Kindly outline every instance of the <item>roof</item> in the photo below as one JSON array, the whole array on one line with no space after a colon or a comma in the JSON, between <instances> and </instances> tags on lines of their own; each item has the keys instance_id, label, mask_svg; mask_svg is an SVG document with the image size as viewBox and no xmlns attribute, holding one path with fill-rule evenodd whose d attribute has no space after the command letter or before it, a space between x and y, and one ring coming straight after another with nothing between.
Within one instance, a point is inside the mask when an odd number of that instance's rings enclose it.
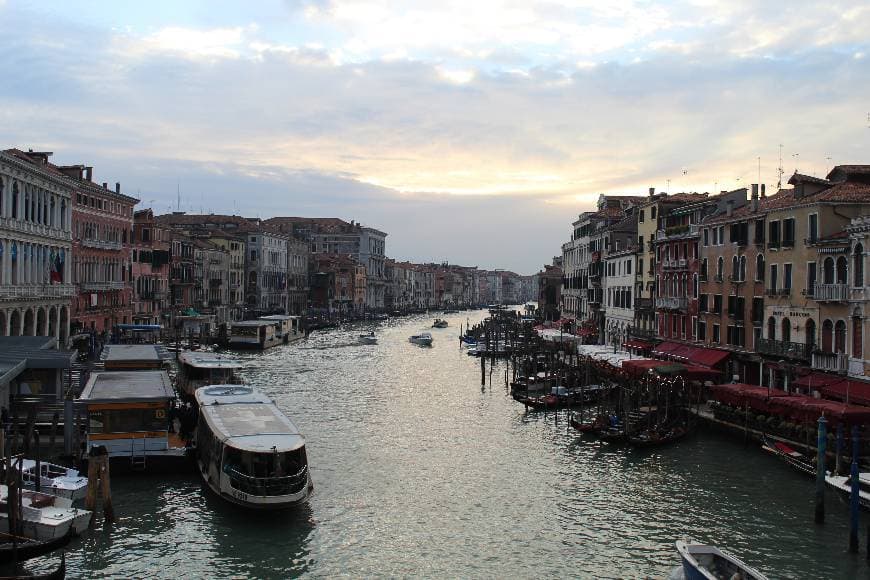
<instances>
[{"instance_id":1,"label":"roof","mask_svg":"<svg viewBox=\"0 0 870 580\"><path fill-rule=\"evenodd\" d=\"M251 387L242 385L204 386L196 390L196 399L200 409L201 417L205 419L213 432L220 440L237 449L256 452L279 452L290 451L304 447L304 439L295 424L283 414L271 399Z\"/></svg>"},{"instance_id":2,"label":"roof","mask_svg":"<svg viewBox=\"0 0 870 580\"><path fill-rule=\"evenodd\" d=\"M117 344L105 345L102 359L106 362L113 363L124 362L141 361L148 362L152 361L161 362L170 357L163 346L154 344L125 345Z\"/></svg>"},{"instance_id":3,"label":"roof","mask_svg":"<svg viewBox=\"0 0 870 580\"><path fill-rule=\"evenodd\" d=\"M179 361L182 365L186 365L197 368L218 369L224 368L231 369L240 368L244 365L237 360L216 353L200 351L184 351L179 356Z\"/></svg>"},{"instance_id":4,"label":"roof","mask_svg":"<svg viewBox=\"0 0 870 580\"><path fill-rule=\"evenodd\" d=\"M12 348L52 349L56 344L56 340L54 337L34 336L0 336L0 353L7 349Z\"/></svg>"},{"instance_id":5,"label":"roof","mask_svg":"<svg viewBox=\"0 0 870 580\"><path fill-rule=\"evenodd\" d=\"M292 320L301 318L299 316L287 315L282 315L277 314L273 315L262 316L258 318L261 320L280 321Z\"/></svg>"},{"instance_id":6,"label":"roof","mask_svg":"<svg viewBox=\"0 0 870 580\"><path fill-rule=\"evenodd\" d=\"M266 320L246 320L244 321L238 321L230 323L231 328L240 327L252 327L273 326L274 322Z\"/></svg>"},{"instance_id":7,"label":"roof","mask_svg":"<svg viewBox=\"0 0 870 580\"><path fill-rule=\"evenodd\" d=\"M90 402L140 402L169 400L175 397L171 381L166 371L111 371L93 373L90 378L81 395L80 399Z\"/></svg>"}]
</instances>

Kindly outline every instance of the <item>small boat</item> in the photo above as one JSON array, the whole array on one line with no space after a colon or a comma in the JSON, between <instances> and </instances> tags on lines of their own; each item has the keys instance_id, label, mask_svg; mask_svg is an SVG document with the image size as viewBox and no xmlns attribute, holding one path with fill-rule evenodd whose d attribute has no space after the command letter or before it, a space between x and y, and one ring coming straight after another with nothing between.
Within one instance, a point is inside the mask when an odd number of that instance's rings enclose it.
<instances>
[{"instance_id":1,"label":"small boat","mask_svg":"<svg viewBox=\"0 0 870 580\"><path fill-rule=\"evenodd\" d=\"M589 421L584 421L581 414L576 412L571 414L570 424L575 430L586 433L592 432L598 429L605 427L607 420L606 416L601 415L596 417Z\"/></svg>"},{"instance_id":2,"label":"small boat","mask_svg":"<svg viewBox=\"0 0 870 580\"><path fill-rule=\"evenodd\" d=\"M378 340L373 331L367 334L363 334L359 335L359 341L361 344L370 345L377 344Z\"/></svg>"},{"instance_id":3,"label":"small boat","mask_svg":"<svg viewBox=\"0 0 870 580\"><path fill-rule=\"evenodd\" d=\"M720 550L715 546L699 544L688 544L682 541L676 541L676 548L681 558L685 580L729 580L733 578L743 580L767 580L767 577L758 571L750 567L735 557Z\"/></svg>"},{"instance_id":4,"label":"small boat","mask_svg":"<svg viewBox=\"0 0 870 580\"><path fill-rule=\"evenodd\" d=\"M672 443L684 438L689 434L690 430L687 425L675 425L670 427L661 426L632 433L628 438L629 444L635 447L650 447L661 446Z\"/></svg>"},{"instance_id":5,"label":"small boat","mask_svg":"<svg viewBox=\"0 0 870 580\"><path fill-rule=\"evenodd\" d=\"M63 536L71 532L78 534L86 530L91 519L91 511L70 507L70 500L43 493L21 489L21 530L24 535L39 540L48 540ZM5 508L0 508L0 532L9 533L9 518ZM5 505L8 501L9 494L7 485L0 485L0 505Z\"/></svg>"},{"instance_id":6,"label":"small boat","mask_svg":"<svg viewBox=\"0 0 870 580\"><path fill-rule=\"evenodd\" d=\"M82 499L86 496L88 482L87 477L80 476L77 470L50 463L41 462L39 468L40 491L56 496L67 499L71 502ZM36 461L28 459L23 459L20 464L23 486L29 489L36 489Z\"/></svg>"},{"instance_id":7,"label":"small boat","mask_svg":"<svg viewBox=\"0 0 870 580\"><path fill-rule=\"evenodd\" d=\"M69 543L73 535L69 533L51 540L39 541L23 537L17 538L17 545L14 546L12 540L5 540L0 543L0 564L7 564L16 561L20 562L47 554L65 546Z\"/></svg>"},{"instance_id":8,"label":"small boat","mask_svg":"<svg viewBox=\"0 0 870 580\"><path fill-rule=\"evenodd\" d=\"M449 323L445 320L439 318L434 321L433 325L433 328L447 328Z\"/></svg>"},{"instance_id":9,"label":"small boat","mask_svg":"<svg viewBox=\"0 0 870 580\"><path fill-rule=\"evenodd\" d=\"M825 480L827 484L848 498L851 497L852 482L850 476L833 475L829 472L826 472ZM863 472L859 474L859 505L864 509L870 510L870 472Z\"/></svg>"},{"instance_id":10,"label":"small boat","mask_svg":"<svg viewBox=\"0 0 870 580\"><path fill-rule=\"evenodd\" d=\"M477 340L476 338L470 335L466 334L461 337L461 340L464 344L469 345L476 345L478 341Z\"/></svg>"},{"instance_id":11,"label":"small boat","mask_svg":"<svg viewBox=\"0 0 870 580\"><path fill-rule=\"evenodd\" d=\"M778 457L799 471L811 476L815 476L816 472L816 466L813 461L803 454L795 450L783 442L777 441L766 435L762 436L762 449Z\"/></svg>"},{"instance_id":12,"label":"small boat","mask_svg":"<svg viewBox=\"0 0 870 580\"><path fill-rule=\"evenodd\" d=\"M66 571L65 560L65 553L61 553L61 562L57 569L50 572L42 574L30 574L10 576L0 576L0 580L64 580Z\"/></svg>"},{"instance_id":13,"label":"small boat","mask_svg":"<svg viewBox=\"0 0 870 580\"><path fill-rule=\"evenodd\" d=\"M420 334L409 337L409 342L423 346L432 346L433 339L430 333L425 332Z\"/></svg>"}]
</instances>

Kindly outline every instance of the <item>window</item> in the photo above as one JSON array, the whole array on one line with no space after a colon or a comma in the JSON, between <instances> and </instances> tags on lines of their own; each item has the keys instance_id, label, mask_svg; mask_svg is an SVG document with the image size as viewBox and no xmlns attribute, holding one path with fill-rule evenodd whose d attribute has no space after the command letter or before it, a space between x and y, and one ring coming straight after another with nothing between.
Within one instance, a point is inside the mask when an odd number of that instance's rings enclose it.
<instances>
[{"instance_id":1,"label":"window","mask_svg":"<svg viewBox=\"0 0 870 580\"><path fill-rule=\"evenodd\" d=\"M759 297L753 297L752 306L752 322L760 325L763 320L763 298Z\"/></svg>"},{"instance_id":2,"label":"window","mask_svg":"<svg viewBox=\"0 0 870 580\"><path fill-rule=\"evenodd\" d=\"M855 247L853 253L853 284L855 287L859 287L863 286L863 246L859 242Z\"/></svg>"},{"instance_id":3,"label":"window","mask_svg":"<svg viewBox=\"0 0 870 580\"><path fill-rule=\"evenodd\" d=\"M713 324L712 331L712 342L717 344L720 343L720 325L718 324Z\"/></svg>"},{"instance_id":4,"label":"window","mask_svg":"<svg viewBox=\"0 0 870 580\"><path fill-rule=\"evenodd\" d=\"M639 221L640 223L644 223L645 219L645 212L644 210L640 210L639 215Z\"/></svg>"},{"instance_id":5,"label":"window","mask_svg":"<svg viewBox=\"0 0 870 580\"><path fill-rule=\"evenodd\" d=\"M656 217L656 209L657 209L654 205L651 209L651 219L655 219Z\"/></svg>"},{"instance_id":6,"label":"window","mask_svg":"<svg viewBox=\"0 0 870 580\"><path fill-rule=\"evenodd\" d=\"M770 264L770 272L769 289L774 291L777 289L778 281L778 266L775 264Z\"/></svg>"},{"instance_id":7,"label":"window","mask_svg":"<svg viewBox=\"0 0 870 580\"><path fill-rule=\"evenodd\" d=\"M706 281L708 276L708 262L707 258L704 258L701 263L700 276L701 280Z\"/></svg>"},{"instance_id":8,"label":"window","mask_svg":"<svg viewBox=\"0 0 870 580\"><path fill-rule=\"evenodd\" d=\"M768 246L771 248L780 248L780 221L771 221L769 224L769 237Z\"/></svg>"},{"instance_id":9,"label":"window","mask_svg":"<svg viewBox=\"0 0 870 580\"><path fill-rule=\"evenodd\" d=\"M768 340L775 340L776 334L776 325L774 317L768 317L767 326Z\"/></svg>"},{"instance_id":10,"label":"window","mask_svg":"<svg viewBox=\"0 0 870 580\"><path fill-rule=\"evenodd\" d=\"M755 221L755 227L754 242L757 244L763 244L765 240L765 236L764 219L760 219Z\"/></svg>"},{"instance_id":11,"label":"window","mask_svg":"<svg viewBox=\"0 0 870 580\"><path fill-rule=\"evenodd\" d=\"M782 247L794 247L795 229L795 218L789 218L782 221Z\"/></svg>"},{"instance_id":12,"label":"window","mask_svg":"<svg viewBox=\"0 0 870 580\"><path fill-rule=\"evenodd\" d=\"M697 337L699 341L706 341L706 321L699 321L697 327Z\"/></svg>"},{"instance_id":13,"label":"window","mask_svg":"<svg viewBox=\"0 0 870 580\"><path fill-rule=\"evenodd\" d=\"M818 238L818 214L810 214L808 217L808 234L807 243L815 243Z\"/></svg>"},{"instance_id":14,"label":"window","mask_svg":"<svg viewBox=\"0 0 870 580\"><path fill-rule=\"evenodd\" d=\"M722 295L716 294L718 295L714 295L713 312L716 314L722 314Z\"/></svg>"},{"instance_id":15,"label":"window","mask_svg":"<svg viewBox=\"0 0 870 580\"><path fill-rule=\"evenodd\" d=\"M783 290L791 290L792 284L792 264L783 264Z\"/></svg>"},{"instance_id":16,"label":"window","mask_svg":"<svg viewBox=\"0 0 870 580\"><path fill-rule=\"evenodd\" d=\"M640 274L644 273L643 272L644 262L643 258L639 258L638 261L638 267L637 272Z\"/></svg>"},{"instance_id":17,"label":"window","mask_svg":"<svg viewBox=\"0 0 870 580\"><path fill-rule=\"evenodd\" d=\"M631 274L632 272L632 263L629 259L629 261L626 261L626 274Z\"/></svg>"},{"instance_id":18,"label":"window","mask_svg":"<svg viewBox=\"0 0 870 580\"><path fill-rule=\"evenodd\" d=\"M709 229L704 228L703 233L703 243L704 247L708 247L709 245Z\"/></svg>"},{"instance_id":19,"label":"window","mask_svg":"<svg viewBox=\"0 0 870 580\"><path fill-rule=\"evenodd\" d=\"M699 294L699 312L708 312L708 294Z\"/></svg>"},{"instance_id":20,"label":"window","mask_svg":"<svg viewBox=\"0 0 870 580\"><path fill-rule=\"evenodd\" d=\"M807 296L814 296L815 290L816 281L817 273L817 266L816 262L807 262L807 273L806 292L805 292Z\"/></svg>"},{"instance_id":21,"label":"window","mask_svg":"<svg viewBox=\"0 0 870 580\"><path fill-rule=\"evenodd\" d=\"M846 351L845 335L846 331L846 326L844 320L838 320L835 325L834 332L834 347L836 353L845 353Z\"/></svg>"},{"instance_id":22,"label":"window","mask_svg":"<svg viewBox=\"0 0 870 580\"><path fill-rule=\"evenodd\" d=\"M836 284L847 284L847 262L846 258L841 256L837 259L836 264Z\"/></svg>"},{"instance_id":23,"label":"window","mask_svg":"<svg viewBox=\"0 0 870 580\"><path fill-rule=\"evenodd\" d=\"M719 245L723 245L724 243L724 225L718 227L718 241Z\"/></svg>"},{"instance_id":24,"label":"window","mask_svg":"<svg viewBox=\"0 0 870 580\"><path fill-rule=\"evenodd\" d=\"M717 262L717 273L716 275L717 281L722 281L724 272L724 259L720 255Z\"/></svg>"},{"instance_id":25,"label":"window","mask_svg":"<svg viewBox=\"0 0 870 580\"><path fill-rule=\"evenodd\" d=\"M832 257L825 258L823 265L823 284L834 284L834 261Z\"/></svg>"},{"instance_id":26,"label":"window","mask_svg":"<svg viewBox=\"0 0 870 580\"><path fill-rule=\"evenodd\" d=\"M787 342L791 342L791 335L790 337L791 330L791 324L789 318L784 318L781 323L782 333L782 341Z\"/></svg>"},{"instance_id":27,"label":"window","mask_svg":"<svg viewBox=\"0 0 870 580\"><path fill-rule=\"evenodd\" d=\"M805 325L805 343L811 350L816 344L816 324L814 320L810 318L807 321Z\"/></svg>"}]
</instances>

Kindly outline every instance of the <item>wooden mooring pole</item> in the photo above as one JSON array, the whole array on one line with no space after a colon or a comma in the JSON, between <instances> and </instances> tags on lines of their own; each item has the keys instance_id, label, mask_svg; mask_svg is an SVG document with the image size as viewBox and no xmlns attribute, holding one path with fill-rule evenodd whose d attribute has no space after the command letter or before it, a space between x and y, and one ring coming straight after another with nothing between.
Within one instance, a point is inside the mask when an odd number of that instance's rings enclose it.
<instances>
[{"instance_id":1,"label":"wooden mooring pole","mask_svg":"<svg viewBox=\"0 0 870 580\"><path fill-rule=\"evenodd\" d=\"M91 449L88 460L88 486L85 507L92 512L89 527L93 527L95 523L96 507L98 491L101 487L102 493L102 506L105 523L111 523L115 521L111 495L109 460L108 454L104 446L96 446Z\"/></svg>"},{"instance_id":2,"label":"wooden mooring pole","mask_svg":"<svg viewBox=\"0 0 870 580\"><path fill-rule=\"evenodd\" d=\"M826 419L822 415L818 420L817 461L815 517L815 521L818 525L824 523L825 515L824 494L825 496L825 473L826 451L827 438Z\"/></svg>"},{"instance_id":3,"label":"wooden mooring pole","mask_svg":"<svg viewBox=\"0 0 870 580\"><path fill-rule=\"evenodd\" d=\"M852 458L850 480L851 484L850 503L850 522L849 551L853 553L858 553L859 501L859 475L858 462L859 444L858 425L852 425L852 445L853 449Z\"/></svg>"}]
</instances>

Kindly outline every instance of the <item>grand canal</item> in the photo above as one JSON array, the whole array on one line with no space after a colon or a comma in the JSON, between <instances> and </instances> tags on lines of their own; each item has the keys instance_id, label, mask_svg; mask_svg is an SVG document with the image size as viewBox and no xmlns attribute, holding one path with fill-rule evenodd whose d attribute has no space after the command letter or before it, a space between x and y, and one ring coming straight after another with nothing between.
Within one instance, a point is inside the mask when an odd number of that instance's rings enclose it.
<instances>
[{"instance_id":1,"label":"grand canal","mask_svg":"<svg viewBox=\"0 0 870 580\"><path fill-rule=\"evenodd\" d=\"M417 317L319 332L301 343L241 357L246 361L245 379L272 395L305 433L316 490L308 506L298 511L275 514L240 511L207 494L194 476L115 478L112 489L119 522L109 529L98 529L72 546L67 561L71 577L202 578L279 578L301 576L347 576L662 578L678 563L673 546L675 539L688 538L722 545L775 578L851 578L868 576L865 555L847 555L847 506L829 493L827 524L813 525L813 484L753 447L706 431L667 449L640 452L588 439L568 430L564 414L528 414L506 394L503 368L495 367L491 386L481 389L479 360L467 356L458 344L459 325L480 319L482 312L449 316L450 328L432 331L436 341L431 349L408 344L407 337L429 326L431 318ZM379 332L379 345L358 346L356 336L369 327Z\"/></svg>"}]
</instances>

